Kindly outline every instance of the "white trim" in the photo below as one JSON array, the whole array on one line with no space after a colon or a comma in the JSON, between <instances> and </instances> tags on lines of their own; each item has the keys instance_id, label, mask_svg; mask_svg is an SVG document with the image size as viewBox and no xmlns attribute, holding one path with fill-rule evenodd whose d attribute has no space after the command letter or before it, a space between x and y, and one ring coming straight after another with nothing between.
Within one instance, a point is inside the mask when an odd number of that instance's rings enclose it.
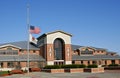
<instances>
[{"instance_id":1,"label":"white trim","mask_svg":"<svg viewBox=\"0 0 120 78\"><path fill-rule=\"evenodd\" d=\"M16 69L14 68L0 68L0 71L10 71Z\"/></svg>"},{"instance_id":2,"label":"white trim","mask_svg":"<svg viewBox=\"0 0 120 78\"><path fill-rule=\"evenodd\" d=\"M94 50L97 50L95 48L88 46L84 46L79 48L80 52L83 48L90 48Z\"/></svg>"},{"instance_id":3,"label":"white trim","mask_svg":"<svg viewBox=\"0 0 120 78\"><path fill-rule=\"evenodd\" d=\"M55 39L59 38L63 40L65 44L71 44L71 36L65 34L60 32L58 32L51 34L47 35L46 40L47 38L47 42L44 44L53 44Z\"/></svg>"},{"instance_id":4,"label":"white trim","mask_svg":"<svg viewBox=\"0 0 120 78\"><path fill-rule=\"evenodd\" d=\"M0 48L1 48L5 47L10 46L21 49L20 47L10 44L8 44L0 46Z\"/></svg>"},{"instance_id":5,"label":"white trim","mask_svg":"<svg viewBox=\"0 0 120 78\"><path fill-rule=\"evenodd\" d=\"M95 56L92 54L82 54L79 56ZM99 54L98 53L98 55L99 55Z\"/></svg>"},{"instance_id":6,"label":"white trim","mask_svg":"<svg viewBox=\"0 0 120 78\"><path fill-rule=\"evenodd\" d=\"M46 33L46 35L47 35L59 32L70 36L72 37L72 34L70 34L60 30L56 30L56 31Z\"/></svg>"},{"instance_id":7,"label":"white trim","mask_svg":"<svg viewBox=\"0 0 120 78\"><path fill-rule=\"evenodd\" d=\"M54 62L64 62L64 60L54 60Z\"/></svg>"},{"instance_id":8,"label":"white trim","mask_svg":"<svg viewBox=\"0 0 120 78\"><path fill-rule=\"evenodd\" d=\"M68 64L72 64L72 61L65 61L66 66Z\"/></svg>"},{"instance_id":9,"label":"white trim","mask_svg":"<svg viewBox=\"0 0 120 78\"><path fill-rule=\"evenodd\" d=\"M21 69L25 71L26 70L28 70L28 67L22 67Z\"/></svg>"},{"instance_id":10,"label":"white trim","mask_svg":"<svg viewBox=\"0 0 120 78\"><path fill-rule=\"evenodd\" d=\"M54 61L47 61L47 65L54 65Z\"/></svg>"}]
</instances>

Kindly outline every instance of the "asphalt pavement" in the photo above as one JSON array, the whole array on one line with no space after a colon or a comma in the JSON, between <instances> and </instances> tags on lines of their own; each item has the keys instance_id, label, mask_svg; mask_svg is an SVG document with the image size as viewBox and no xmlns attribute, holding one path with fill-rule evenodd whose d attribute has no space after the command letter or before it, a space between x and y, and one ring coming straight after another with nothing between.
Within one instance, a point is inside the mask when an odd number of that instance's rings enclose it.
<instances>
[{"instance_id":1,"label":"asphalt pavement","mask_svg":"<svg viewBox=\"0 0 120 78\"><path fill-rule=\"evenodd\" d=\"M1 78L120 78L120 70L116 70L118 71L106 71L103 73L55 73L51 74L53 73L39 72L30 72L29 74L25 73L27 74L16 74L9 76L4 77L0 77Z\"/></svg>"}]
</instances>

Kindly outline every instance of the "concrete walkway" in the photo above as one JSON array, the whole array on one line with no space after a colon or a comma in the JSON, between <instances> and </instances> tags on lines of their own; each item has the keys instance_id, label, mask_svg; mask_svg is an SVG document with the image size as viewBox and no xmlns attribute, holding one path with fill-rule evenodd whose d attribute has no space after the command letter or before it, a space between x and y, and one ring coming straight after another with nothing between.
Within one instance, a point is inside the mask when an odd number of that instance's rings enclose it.
<instances>
[{"instance_id":1,"label":"concrete walkway","mask_svg":"<svg viewBox=\"0 0 120 78\"><path fill-rule=\"evenodd\" d=\"M107 72L107 71L103 73L58 73L54 74L43 72L33 72L28 75L29 74L16 74L9 76L4 77L0 77L1 78L120 78L120 69L119 71L115 72L117 71L111 72Z\"/></svg>"}]
</instances>

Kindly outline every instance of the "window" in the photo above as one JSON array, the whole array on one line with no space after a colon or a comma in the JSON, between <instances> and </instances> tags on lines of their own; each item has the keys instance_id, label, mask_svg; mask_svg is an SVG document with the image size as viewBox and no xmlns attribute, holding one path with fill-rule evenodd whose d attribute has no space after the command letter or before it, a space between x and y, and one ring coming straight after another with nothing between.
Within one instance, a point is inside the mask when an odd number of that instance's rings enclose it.
<instances>
[{"instance_id":1,"label":"window","mask_svg":"<svg viewBox=\"0 0 120 78\"><path fill-rule=\"evenodd\" d=\"M89 51L89 49L87 48L83 51L81 51L81 54L92 55L93 53L93 51Z\"/></svg>"},{"instance_id":2,"label":"window","mask_svg":"<svg viewBox=\"0 0 120 78\"><path fill-rule=\"evenodd\" d=\"M7 50L12 50L12 48L10 47L8 47Z\"/></svg>"},{"instance_id":3,"label":"window","mask_svg":"<svg viewBox=\"0 0 120 78\"><path fill-rule=\"evenodd\" d=\"M0 68L3 68L3 62L0 62Z\"/></svg>"},{"instance_id":4,"label":"window","mask_svg":"<svg viewBox=\"0 0 120 78\"><path fill-rule=\"evenodd\" d=\"M13 50L11 49L13 48L9 47L5 50L0 50L0 55L17 55L18 54L18 50Z\"/></svg>"},{"instance_id":5,"label":"window","mask_svg":"<svg viewBox=\"0 0 120 78\"><path fill-rule=\"evenodd\" d=\"M105 60L105 65L107 65L107 60Z\"/></svg>"},{"instance_id":6,"label":"window","mask_svg":"<svg viewBox=\"0 0 120 78\"><path fill-rule=\"evenodd\" d=\"M19 52L22 54L24 54L24 50L20 49L19 48Z\"/></svg>"},{"instance_id":7,"label":"window","mask_svg":"<svg viewBox=\"0 0 120 78\"><path fill-rule=\"evenodd\" d=\"M12 53L14 55L18 55L18 51L17 50L13 50Z\"/></svg>"},{"instance_id":8,"label":"window","mask_svg":"<svg viewBox=\"0 0 120 78\"><path fill-rule=\"evenodd\" d=\"M72 64L75 64L75 61L72 61Z\"/></svg>"},{"instance_id":9,"label":"window","mask_svg":"<svg viewBox=\"0 0 120 78\"><path fill-rule=\"evenodd\" d=\"M92 61L92 64L97 64L97 62L96 61Z\"/></svg>"},{"instance_id":10,"label":"window","mask_svg":"<svg viewBox=\"0 0 120 78\"><path fill-rule=\"evenodd\" d=\"M57 38L54 42L54 56L55 54L54 58L57 60L63 60L65 58L63 57L64 51L64 43L62 39Z\"/></svg>"},{"instance_id":11,"label":"window","mask_svg":"<svg viewBox=\"0 0 120 78\"><path fill-rule=\"evenodd\" d=\"M34 51L33 49L33 53L36 53L35 49Z\"/></svg>"},{"instance_id":12,"label":"window","mask_svg":"<svg viewBox=\"0 0 120 78\"><path fill-rule=\"evenodd\" d=\"M90 65L90 61L88 61L88 65Z\"/></svg>"},{"instance_id":13,"label":"window","mask_svg":"<svg viewBox=\"0 0 120 78\"><path fill-rule=\"evenodd\" d=\"M115 64L115 60L111 60L111 64Z\"/></svg>"},{"instance_id":14,"label":"window","mask_svg":"<svg viewBox=\"0 0 120 78\"><path fill-rule=\"evenodd\" d=\"M8 68L12 68L13 66L13 62L9 62L7 63L8 67Z\"/></svg>"},{"instance_id":15,"label":"window","mask_svg":"<svg viewBox=\"0 0 120 78\"><path fill-rule=\"evenodd\" d=\"M5 55L6 53L6 51L4 50L0 50L0 55Z\"/></svg>"},{"instance_id":16,"label":"window","mask_svg":"<svg viewBox=\"0 0 120 78\"><path fill-rule=\"evenodd\" d=\"M83 61L81 61L81 64L83 64Z\"/></svg>"}]
</instances>

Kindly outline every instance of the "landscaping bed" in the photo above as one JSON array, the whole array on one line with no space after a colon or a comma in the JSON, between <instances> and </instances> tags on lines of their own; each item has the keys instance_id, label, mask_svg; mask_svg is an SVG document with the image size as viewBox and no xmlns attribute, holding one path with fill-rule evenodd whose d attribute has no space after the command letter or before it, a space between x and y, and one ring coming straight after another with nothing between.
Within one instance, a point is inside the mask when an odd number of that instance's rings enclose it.
<instances>
[{"instance_id":1,"label":"landscaping bed","mask_svg":"<svg viewBox=\"0 0 120 78\"><path fill-rule=\"evenodd\" d=\"M84 72L84 68L70 68L68 69L64 69L65 72L74 73L80 73Z\"/></svg>"},{"instance_id":2,"label":"landscaping bed","mask_svg":"<svg viewBox=\"0 0 120 78\"><path fill-rule=\"evenodd\" d=\"M116 64L111 64L107 66L105 66L105 70L120 70L120 65Z\"/></svg>"},{"instance_id":3,"label":"landscaping bed","mask_svg":"<svg viewBox=\"0 0 120 78\"><path fill-rule=\"evenodd\" d=\"M104 67L99 67L96 65L87 65L89 66L81 65L60 65L62 66L54 65L49 65L45 67L44 67L43 71L45 72L56 73L65 73L63 72L76 73L86 72L97 73L104 72Z\"/></svg>"},{"instance_id":4,"label":"landscaping bed","mask_svg":"<svg viewBox=\"0 0 120 78\"><path fill-rule=\"evenodd\" d=\"M45 72L56 73L62 73L66 72L73 73L77 73L80 72L78 73L83 72L83 68L87 66L83 65L60 65L62 66L58 65L49 65L45 67L44 67L43 71Z\"/></svg>"},{"instance_id":5,"label":"landscaping bed","mask_svg":"<svg viewBox=\"0 0 120 78\"><path fill-rule=\"evenodd\" d=\"M84 72L96 73L99 73L104 72L104 67L101 67L97 68L86 68L85 67Z\"/></svg>"},{"instance_id":6,"label":"landscaping bed","mask_svg":"<svg viewBox=\"0 0 120 78\"><path fill-rule=\"evenodd\" d=\"M16 70L12 70L11 73L12 74L24 74L24 72L23 71L19 69L14 69Z\"/></svg>"},{"instance_id":7,"label":"landscaping bed","mask_svg":"<svg viewBox=\"0 0 120 78\"><path fill-rule=\"evenodd\" d=\"M30 70L29 68L30 72L40 72L42 70L39 68L30 68Z\"/></svg>"},{"instance_id":8,"label":"landscaping bed","mask_svg":"<svg viewBox=\"0 0 120 78\"><path fill-rule=\"evenodd\" d=\"M104 71L104 67L97 67L99 66L94 64L92 65L88 65L87 68L84 69L84 72L97 73L105 72Z\"/></svg>"}]
</instances>

